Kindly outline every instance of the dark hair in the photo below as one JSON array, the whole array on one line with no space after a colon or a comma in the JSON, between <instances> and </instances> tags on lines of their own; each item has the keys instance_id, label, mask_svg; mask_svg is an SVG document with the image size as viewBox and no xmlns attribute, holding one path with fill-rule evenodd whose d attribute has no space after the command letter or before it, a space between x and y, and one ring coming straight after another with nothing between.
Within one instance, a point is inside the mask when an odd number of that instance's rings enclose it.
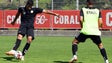
<instances>
[{"instance_id":1,"label":"dark hair","mask_svg":"<svg viewBox=\"0 0 112 63\"><path fill-rule=\"evenodd\" d=\"M26 4L26 5L30 5L33 6L34 2L33 4L33 0L28 0Z\"/></svg>"},{"instance_id":2,"label":"dark hair","mask_svg":"<svg viewBox=\"0 0 112 63\"><path fill-rule=\"evenodd\" d=\"M90 5L94 4L93 3L93 0L87 0L86 2Z\"/></svg>"},{"instance_id":3,"label":"dark hair","mask_svg":"<svg viewBox=\"0 0 112 63\"><path fill-rule=\"evenodd\" d=\"M85 2L92 2L92 0L88 0Z\"/></svg>"}]
</instances>

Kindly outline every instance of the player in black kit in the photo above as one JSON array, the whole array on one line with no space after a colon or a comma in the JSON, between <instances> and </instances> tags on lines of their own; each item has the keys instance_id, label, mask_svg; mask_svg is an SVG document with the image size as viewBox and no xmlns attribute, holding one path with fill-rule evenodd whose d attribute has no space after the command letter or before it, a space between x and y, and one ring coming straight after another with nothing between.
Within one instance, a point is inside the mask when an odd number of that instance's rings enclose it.
<instances>
[{"instance_id":1,"label":"player in black kit","mask_svg":"<svg viewBox=\"0 0 112 63\"><path fill-rule=\"evenodd\" d=\"M27 51L29 48L31 43L34 38L34 30L33 32L34 28L34 19L36 15L36 14L40 13L44 13L52 15L59 17L59 14L55 13L52 12L44 9L39 8L35 8L31 7L33 6L33 1L32 0L28 0L25 6L26 7L21 7L19 8L15 18L14 21L11 22L12 25L14 25L18 17L21 15L21 22L18 32L16 41L14 46L13 49L5 53L8 55L13 55L13 57L15 53L19 47L21 43L22 38L26 35L27 39L27 41L23 49L22 54L22 58L19 59L24 60L24 56Z\"/></svg>"}]
</instances>

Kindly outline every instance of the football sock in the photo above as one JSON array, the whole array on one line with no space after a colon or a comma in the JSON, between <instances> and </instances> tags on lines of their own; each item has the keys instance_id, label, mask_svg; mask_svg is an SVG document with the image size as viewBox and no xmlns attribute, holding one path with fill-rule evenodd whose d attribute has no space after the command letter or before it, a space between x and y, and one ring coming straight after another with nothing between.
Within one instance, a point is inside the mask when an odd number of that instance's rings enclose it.
<instances>
[{"instance_id":1,"label":"football sock","mask_svg":"<svg viewBox=\"0 0 112 63\"><path fill-rule=\"evenodd\" d=\"M106 52L104 48L100 49L100 51L105 61L106 60L108 59L107 56Z\"/></svg>"},{"instance_id":2,"label":"football sock","mask_svg":"<svg viewBox=\"0 0 112 63\"><path fill-rule=\"evenodd\" d=\"M30 46L30 43L26 43L25 48L24 46L22 53L23 55L23 57L29 48Z\"/></svg>"},{"instance_id":3,"label":"football sock","mask_svg":"<svg viewBox=\"0 0 112 63\"><path fill-rule=\"evenodd\" d=\"M76 54L78 48L76 44L73 44L72 47L72 51L73 55L77 55Z\"/></svg>"},{"instance_id":4,"label":"football sock","mask_svg":"<svg viewBox=\"0 0 112 63\"><path fill-rule=\"evenodd\" d=\"M19 47L21 43L21 40L20 39L16 39L16 42L13 48L13 50L17 50Z\"/></svg>"}]
</instances>

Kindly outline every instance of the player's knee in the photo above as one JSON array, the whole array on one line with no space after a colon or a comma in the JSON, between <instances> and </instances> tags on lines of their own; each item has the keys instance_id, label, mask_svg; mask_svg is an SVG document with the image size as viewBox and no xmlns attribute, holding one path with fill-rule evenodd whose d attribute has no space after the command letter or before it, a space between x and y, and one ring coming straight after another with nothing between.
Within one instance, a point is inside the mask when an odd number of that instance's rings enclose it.
<instances>
[{"instance_id":1,"label":"player's knee","mask_svg":"<svg viewBox=\"0 0 112 63\"><path fill-rule=\"evenodd\" d=\"M99 46L98 47L101 49L103 48L103 44L101 43L97 45Z\"/></svg>"},{"instance_id":2,"label":"player's knee","mask_svg":"<svg viewBox=\"0 0 112 63\"><path fill-rule=\"evenodd\" d=\"M72 44L78 44L79 43L78 40L76 40L76 39L72 41Z\"/></svg>"},{"instance_id":3,"label":"player's knee","mask_svg":"<svg viewBox=\"0 0 112 63\"><path fill-rule=\"evenodd\" d=\"M27 39L27 40L30 44L32 41L32 37L30 35Z\"/></svg>"},{"instance_id":4,"label":"player's knee","mask_svg":"<svg viewBox=\"0 0 112 63\"><path fill-rule=\"evenodd\" d=\"M22 40L23 36L20 34L19 33L17 38L21 40Z\"/></svg>"}]
</instances>

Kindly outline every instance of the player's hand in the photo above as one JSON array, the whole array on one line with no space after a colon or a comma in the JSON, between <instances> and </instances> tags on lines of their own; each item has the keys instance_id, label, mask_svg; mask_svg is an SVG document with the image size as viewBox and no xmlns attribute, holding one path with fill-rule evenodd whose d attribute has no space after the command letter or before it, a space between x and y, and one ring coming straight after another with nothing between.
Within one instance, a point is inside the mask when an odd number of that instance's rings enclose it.
<instances>
[{"instance_id":1,"label":"player's hand","mask_svg":"<svg viewBox=\"0 0 112 63\"><path fill-rule=\"evenodd\" d=\"M14 21L10 23L13 25L16 23Z\"/></svg>"},{"instance_id":2,"label":"player's hand","mask_svg":"<svg viewBox=\"0 0 112 63\"><path fill-rule=\"evenodd\" d=\"M60 17L60 15L58 14L55 15L58 17Z\"/></svg>"}]
</instances>

